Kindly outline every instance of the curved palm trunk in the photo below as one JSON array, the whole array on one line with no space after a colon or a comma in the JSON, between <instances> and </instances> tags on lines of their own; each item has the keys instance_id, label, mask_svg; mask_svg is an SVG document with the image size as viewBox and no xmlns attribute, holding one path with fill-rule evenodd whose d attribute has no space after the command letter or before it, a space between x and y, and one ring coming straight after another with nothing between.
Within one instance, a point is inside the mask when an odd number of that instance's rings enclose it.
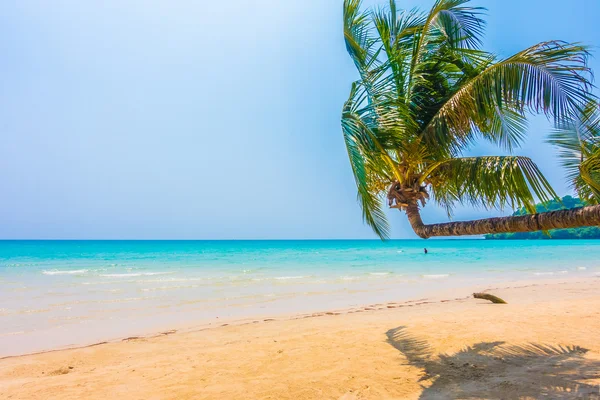
<instances>
[{"instance_id":1,"label":"curved palm trunk","mask_svg":"<svg viewBox=\"0 0 600 400\"><path fill-rule=\"evenodd\" d=\"M586 226L600 226L600 205L528 215L491 218L469 221L454 222L426 225L421 218L418 205L414 203L406 206L406 213L413 229L418 236L425 239L436 236L449 236L478 235L498 233L529 232L544 230L572 228Z\"/></svg>"}]
</instances>

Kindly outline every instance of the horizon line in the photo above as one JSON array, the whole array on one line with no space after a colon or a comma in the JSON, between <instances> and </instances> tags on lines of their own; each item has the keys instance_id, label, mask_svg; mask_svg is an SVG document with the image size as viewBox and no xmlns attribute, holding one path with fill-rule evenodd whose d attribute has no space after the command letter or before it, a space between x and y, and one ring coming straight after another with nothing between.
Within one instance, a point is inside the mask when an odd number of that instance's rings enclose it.
<instances>
[{"instance_id":1,"label":"horizon line","mask_svg":"<svg viewBox=\"0 0 600 400\"><path fill-rule=\"evenodd\" d=\"M450 237L425 239L417 238L393 238L382 241L381 239L373 238L372 239L368 238L281 238L277 239L261 238L252 239L250 238L244 238L238 239L234 238L228 239L105 239L107 238L101 239L79 238L75 239L71 238L0 238L0 242L17 241L166 241L223 241L376 241L380 242L402 240L420 241L441 240L479 240L483 238L483 236L477 237Z\"/></svg>"}]
</instances>

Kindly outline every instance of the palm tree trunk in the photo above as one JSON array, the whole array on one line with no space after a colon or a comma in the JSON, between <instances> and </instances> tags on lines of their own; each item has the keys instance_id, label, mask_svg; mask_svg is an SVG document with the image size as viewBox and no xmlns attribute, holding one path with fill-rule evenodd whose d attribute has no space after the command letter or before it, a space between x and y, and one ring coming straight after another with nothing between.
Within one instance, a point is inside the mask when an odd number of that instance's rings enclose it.
<instances>
[{"instance_id":1,"label":"palm tree trunk","mask_svg":"<svg viewBox=\"0 0 600 400\"><path fill-rule=\"evenodd\" d=\"M427 225L422 222L418 205L414 203L406 206L406 213L413 229L418 236L425 239L436 236L451 236L478 235L498 233L529 232L544 230L572 228L587 226L600 226L600 205L528 215L491 218L476 220L445 223Z\"/></svg>"}]
</instances>

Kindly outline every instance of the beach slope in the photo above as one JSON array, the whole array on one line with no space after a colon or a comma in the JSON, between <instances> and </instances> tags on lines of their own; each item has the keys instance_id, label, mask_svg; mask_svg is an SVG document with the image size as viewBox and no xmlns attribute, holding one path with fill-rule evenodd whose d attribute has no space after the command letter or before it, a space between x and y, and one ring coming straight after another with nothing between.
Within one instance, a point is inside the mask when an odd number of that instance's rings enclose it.
<instances>
[{"instance_id":1,"label":"beach slope","mask_svg":"<svg viewBox=\"0 0 600 400\"><path fill-rule=\"evenodd\" d=\"M426 300L379 305L337 313L329 313L278 320L262 320L183 333L166 334L150 338L136 338L82 348L0 359L0 398L7 399L223 399L350 399L561 398L600 398L600 279L594 278L583 282L569 282L495 288L491 292L505 299L510 304L500 305L465 297L431 302Z\"/></svg>"}]
</instances>

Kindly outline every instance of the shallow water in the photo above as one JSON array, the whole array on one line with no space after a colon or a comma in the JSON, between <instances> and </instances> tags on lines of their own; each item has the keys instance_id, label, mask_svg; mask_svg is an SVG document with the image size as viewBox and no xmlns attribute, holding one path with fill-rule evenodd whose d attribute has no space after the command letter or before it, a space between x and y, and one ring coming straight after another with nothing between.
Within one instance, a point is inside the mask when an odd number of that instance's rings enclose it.
<instances>
[{"instance_id":1,"label":"shallow water","mask_svg":"<svg viewBox=\"0 0 600 400\"><path fill-rule=\"evenodd\" d=\"M0 241L0 356L74 345L156 331L160 329L251 317L281 315L352 307L378 302L405 300L454 287L490 282L556 277L600 277L600 241L569 241L400 240L383 243L379 241ZM423 254L423 245L428 248L430 254Z\"/></svg>"}]
</instances>

